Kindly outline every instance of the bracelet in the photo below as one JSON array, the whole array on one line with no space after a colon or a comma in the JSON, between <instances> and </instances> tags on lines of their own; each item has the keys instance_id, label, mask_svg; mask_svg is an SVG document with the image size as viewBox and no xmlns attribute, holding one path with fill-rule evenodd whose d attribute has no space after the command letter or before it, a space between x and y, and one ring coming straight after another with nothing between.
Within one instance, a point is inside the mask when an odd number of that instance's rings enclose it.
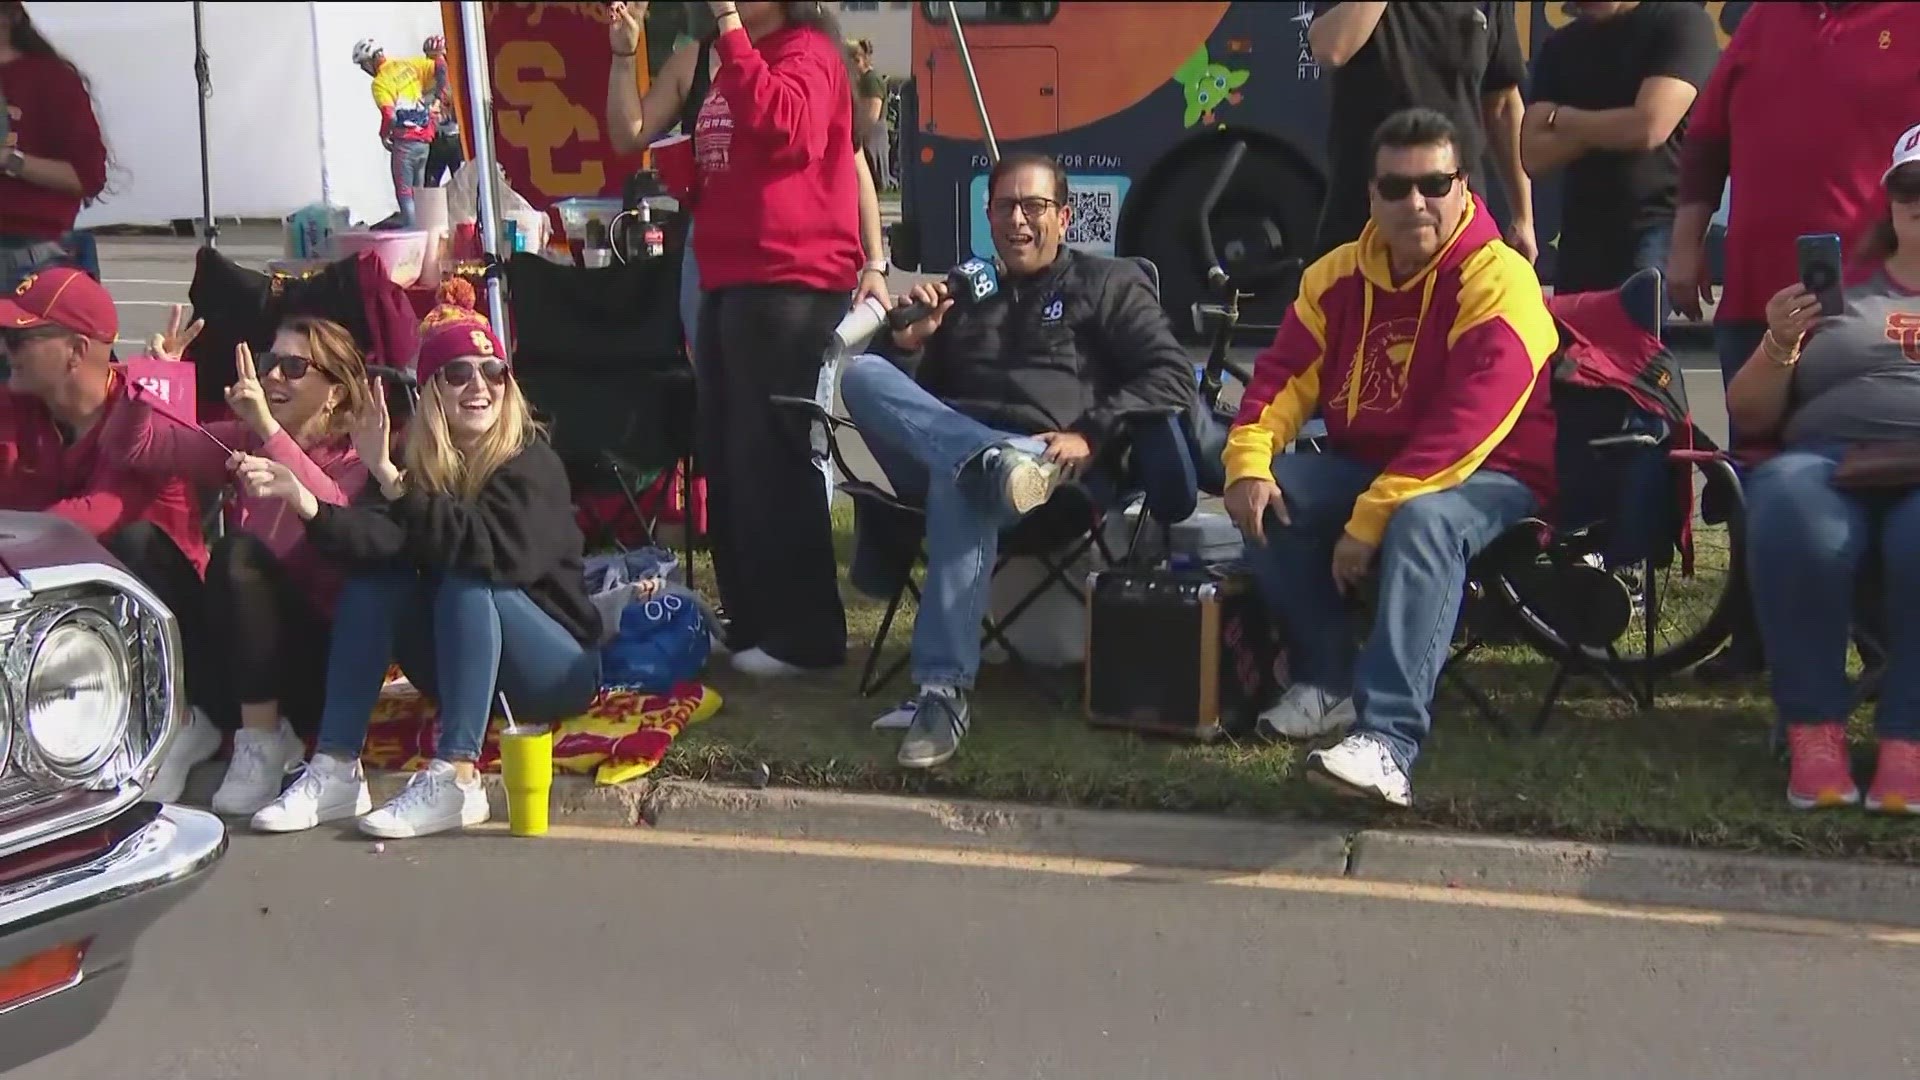
<instances>
[{"instance_id":1,"label":"bracelet","mask_svg":"<svg viewBox=\"0 0 1920 1080\"><path fill-rule=\"evenodd\" d=\"M885 276L887 272L886 267L871 265L863 267L860 273L863 275L867 273L877 273Z\"/></svg>"},{"instance_id":2,"label":"bracelet","mask_svg":"<svg viewBox=\"0 0 1920 1080\"><path fill-rule=\"evenodd\" d=\"M1782 345L1769 327L1763 336L1762 346L1771 361L1783 367L1793 367L1798 361L1800 349L1797 343L1791 348Z\"/></svg>"},{"instance_id":3,"label":"bracelet","mask_svg":"<svg viewBox=\"0 0 1920 1080\"><path fill-rule=\"evenodd\" d=\"M622 52L618 50L611 50L611 54L615 57L622 58L633 58L637 56L637 49L629 52Z\"/></svg>"}]
</instances>

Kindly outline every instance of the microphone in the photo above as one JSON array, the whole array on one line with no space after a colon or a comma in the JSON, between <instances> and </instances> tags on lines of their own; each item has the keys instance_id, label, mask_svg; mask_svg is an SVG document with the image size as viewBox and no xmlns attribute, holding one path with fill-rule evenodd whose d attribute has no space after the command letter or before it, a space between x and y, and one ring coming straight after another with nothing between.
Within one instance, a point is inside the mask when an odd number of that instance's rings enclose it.
<instances>
[{"instance_id":1,"label":"microphone","mask_svg":"<svg viewBox=\"0 0 1920 1080\"><path fill-rule=\"evenodd\" d=\"M998 292L998 273L992 262L975 258L968 260L954 267L945 278L947 296L959 304L980 303ZM916 302L889 311L886 316L889 327L894 330L900 330L931 315L935 308L924 303Z\"/></svg>"}]
</instances>

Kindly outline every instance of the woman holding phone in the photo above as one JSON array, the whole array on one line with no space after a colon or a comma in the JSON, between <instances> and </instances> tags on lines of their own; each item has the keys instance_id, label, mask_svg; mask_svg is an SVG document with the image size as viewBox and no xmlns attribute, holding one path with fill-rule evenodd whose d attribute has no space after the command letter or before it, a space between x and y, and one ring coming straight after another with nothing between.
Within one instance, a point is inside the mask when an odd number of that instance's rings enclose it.
<instances>
[{"instance_id":1,"label":"woman holding phone","mask_svg":"<svg viewBox=\"0 0 1920 1080\"><path fill-rule=\"evenodd\" d=\"M1776 710L1786 727L1791 755L1788 801L1799 809L1854 805L1862 800L1849 767L1846 722L1853 698L1845 666L1860 573L1876 558L1884 604L1888 655L1874 723L1880 740L1877 771L1864 799L1870 811L1920 814L1920 564L1912 556L1920 548L1920 124L1902 135L1882 181L1889 210L1854 263L1838 315L1823 315L1821 298L1798 282L1771 297L1762 343L1733 379L1725 396L1731 425L1739 443L1778 444L1782 451L1753 469L1746 481L1748 572ZM1865 454L1886 453L1890 444L1907 465L1864 470Z\"/></svg>"}]
</instances>

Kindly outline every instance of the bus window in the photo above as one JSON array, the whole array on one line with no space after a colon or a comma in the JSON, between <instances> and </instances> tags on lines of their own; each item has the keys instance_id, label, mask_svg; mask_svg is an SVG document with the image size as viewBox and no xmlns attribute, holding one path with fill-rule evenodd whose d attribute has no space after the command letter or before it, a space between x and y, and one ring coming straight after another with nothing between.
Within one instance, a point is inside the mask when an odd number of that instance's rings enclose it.
<instances>
[{"instance_id":1,"label":"bus window","mask_svg":"<svg viewBox=\"0 0 1920 1080\"><path fill-rule=\"evenodd\" d=\"M957 9L962 23L1041 24L1051 22L1059 6L1057 2L959 2L951 5ZM929 22L945 23L949 19L948 10L949 4L942 2L923 2L923 13Z\"/></svg>"}]
</instances>

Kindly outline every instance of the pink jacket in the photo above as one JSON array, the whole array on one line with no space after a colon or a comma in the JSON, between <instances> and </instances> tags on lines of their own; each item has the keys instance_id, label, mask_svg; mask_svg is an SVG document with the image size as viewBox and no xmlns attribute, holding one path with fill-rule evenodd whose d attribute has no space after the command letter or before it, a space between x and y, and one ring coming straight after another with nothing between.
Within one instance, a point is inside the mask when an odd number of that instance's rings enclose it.
<instances>
[{"instance_id":1,"label":"pink jacket","mask_svg":"<svg viewBox=\"0 0 1920 1080\"><path fill-rule=\"evenodd\" d=\"M146 400L135 397L110 413L101 431L102 448L138 471L179 476L193 484L214 487L228 484L227 453L204 434L158 412ZM322 504L348 505L369 477L347 438L339 437L305 451L284 430L262 443L242 421L209 422L204 428L226 446L285 464ZM317 610L330 615L340 583L339 571L324 561L307 542L304 522L284 500L234 494L228 502L232 513L227 527L256 536L279 558L293 580L313 601Z\"/></svg>"}]
</instances>

